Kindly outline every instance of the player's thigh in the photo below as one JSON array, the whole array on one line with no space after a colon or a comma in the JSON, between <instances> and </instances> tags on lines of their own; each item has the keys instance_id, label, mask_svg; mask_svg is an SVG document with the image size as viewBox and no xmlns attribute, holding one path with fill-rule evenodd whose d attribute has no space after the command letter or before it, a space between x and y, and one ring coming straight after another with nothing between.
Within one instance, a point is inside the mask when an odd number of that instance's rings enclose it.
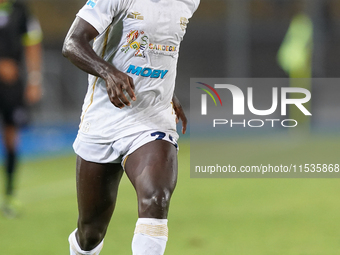
<instances>
[{"instance_id":1,"label":"player's thigh","mask_svg":"<svg viewBox=\"0 0 340 255\"><path fill-rule=\"evenodd\" d=\"M169 142L161 140L156 140L143 145L126 158L125 170L128 177L132 183L137 193L139 204L141 203L143 199L147 200L158 195L162 197L162 199L169 200L172 193L175 188L177 180L177 150L175 146Z\"/></svg>"},{"instance_id":2,"label":"player's thigh","mask_svg":"<svg viewBox=\"0 0 340 255\"><path fill-rule=\"evenodd\" d=\"M120 180L123 173L123 170L120 164L106 164L90 162L85 160L78 156L77 159L77 167L76 171L77 179L77 192L79 216L80 221L87 223L90 223L96 220L107 225L110 220L115 204Z\"/></svg>"}]
</instances>

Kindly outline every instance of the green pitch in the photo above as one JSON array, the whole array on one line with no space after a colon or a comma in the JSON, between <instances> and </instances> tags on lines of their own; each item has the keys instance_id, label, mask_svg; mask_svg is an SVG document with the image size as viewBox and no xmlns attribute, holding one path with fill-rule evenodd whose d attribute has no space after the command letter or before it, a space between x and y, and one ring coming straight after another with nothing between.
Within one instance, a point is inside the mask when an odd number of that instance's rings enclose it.
<instances>
[{"instance_id":1,"label":"green pitch","mask_svg":"<svg viewBox=\"0 0 340 255\"><path fill-rule=\"evenodd\" d=\"M202 255L210 254L255 255L274 254L293 255L340 254L340 180L336 179L190 179L189 166L189 143L183 140L180 144L179 163L179 178L177 187L172 199L169 218L169 240L165 254ZM76 227L77 213L75 185L75 155L32 161L21 162L18 183L18 196L23 204L23 215L17 219L6 219L0 215L0 245L2 254L15 255L25 254L44 255L54 255L69 254L67 238L69 234ZM137 203L134 190L124 175L121 185L116 209L105 240L105 244L101 254L113 254L126 255L131 254L131 241L137 216ZM317 146L331 147L336 150L335 144L340 144L340 138L319 140ZM243 156L252 152L243 146ZM309 144L305 151L310 151Z\"/></svg>"}]
</instances>

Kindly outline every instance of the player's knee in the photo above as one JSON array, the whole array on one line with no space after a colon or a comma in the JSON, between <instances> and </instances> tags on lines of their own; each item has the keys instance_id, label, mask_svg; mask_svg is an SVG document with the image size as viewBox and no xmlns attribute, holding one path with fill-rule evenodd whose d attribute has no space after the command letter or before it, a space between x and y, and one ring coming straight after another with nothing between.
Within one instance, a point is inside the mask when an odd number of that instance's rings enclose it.
<instances>
[{"instance_id":1,"label":"player's knee","mask_svg":"<svg viewBox=\"0 0 340 255\"><path fill-rule=\"evenodd\" d=\"M78 235L79 239L78 242L82 250L89 251L95 248L103 239L105 235L105 232L102 230L89 226L78 227Z\"/></svg>"},{"instance_id":2,"label":"player's knee","mask_svg":"<svg viewBox=\"0 0 340 255\"><path fill-rule=\"evenodd\" d=\"M150 193L141 200L141 211L148 213L148 217L155 218L164 218L167 214L168 209L172 192L171 190L167 189L163 188L165 189L160 189Z\"/></svg>"}]
</instances>

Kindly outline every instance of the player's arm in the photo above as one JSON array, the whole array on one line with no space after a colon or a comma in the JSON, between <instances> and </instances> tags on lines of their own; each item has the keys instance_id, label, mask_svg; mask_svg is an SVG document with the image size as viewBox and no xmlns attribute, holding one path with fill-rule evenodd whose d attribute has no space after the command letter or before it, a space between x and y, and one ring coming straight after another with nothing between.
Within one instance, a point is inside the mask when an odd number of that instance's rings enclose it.
<instances>
[{"instance_id":1,"label":"player's arm","mask_svg":"<svg viewBox=\"0 0 340 255\"><path fill-rule=\"evenodd\" d=\"M178 99L174 93L173 96L172 101L174 110L175 110L177 124L180 119L182 122L182 133L185 134L187 125L187 119L183 109L181 105L179 100Z\"/></svg>"},{"instance_id":2,"label":"player's arm","mask_svg":"<svg viewBox=\"0 0 340 255\"><path fill-rule=\"evenodd\" d=\"M65 57L66 57L79 68L88 73L104 79L106 82L106 87L109 98L112 104L119 108L122 108L126 105L130 105L130 101L126 97L123 92L125 90L133 101L137 99L134 93L134 86L133 79L126 74L116 69L115 67L98 56L91 47L90 42L98 35L98 31L94 27L84 20L79 17L76 17L65 39L62 52Z\"/></svg>"},{"instance_id":3,"label":"player's arm","mask_svg":"<svg viewBox=\"0 0 340 255\"><path fill-rule=\"evenodd\" d=\"M41 60L42 54L41 45L39 42L38 44L27 46L25 48L26 63L28 76L27 80L26 95L26 99L29 104L33 104L38 102L41 98L42 94L42 85L41 64Z\"/></svg>"},{"instance_id":4,"label":"player's arm","mask_svg":"<svg viewBox=\"0 0 340 255\"><path fill-rule=\"evenodd\" d=\"M41 45L42 37L42 32L38 20L33 17L30 17L27 22L27 30L25 34L23 34L22 40L25 50L25 56L27 72L28 75L25 95L28 103L31 104L37 103L42 97L42 76L41 72L42 60L42 43Z\"/></svg>"}]
</instances>

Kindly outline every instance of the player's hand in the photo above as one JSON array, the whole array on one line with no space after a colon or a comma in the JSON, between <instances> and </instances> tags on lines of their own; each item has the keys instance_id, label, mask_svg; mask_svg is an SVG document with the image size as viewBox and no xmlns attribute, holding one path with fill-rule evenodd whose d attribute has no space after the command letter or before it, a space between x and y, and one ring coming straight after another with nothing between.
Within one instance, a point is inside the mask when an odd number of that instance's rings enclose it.
<instances>
[{"instance_id":1,"label":"player's hand","mask_svg":"<svg viewBox=\"0 0 340 255\"><path fill-rule=\"evenodd\" d=\"M181 105L179 100L178 99L175 94L174 94L172 99L173 107L175 111L176 117L176 123L178 123L180 119L182 122L182 134L185 134L187 125L187 119L183 109Z\"/></svg>"},{"instance_id":2,"label":"player's hand","mask_svg":"<svg viewBox=\"0 0 340 255\"><path fill-rule=\"evenodd\" d=\"M125 96L124 91L126 91L129 96L131 100L135 101L136 97L134 93L135 86L132 78L126 74L114 68L112 68L105 79L107 92L111 103L120 109L131 104L128 98Z\"/></svg>"},{"instance_id":3,"label":"player's hand","mask_svg":"<svg viewBox=\"0 0 340 255\"><path fill-rule=\"evenodd\" d=\"M28 84L26 87L25 96L26 100L29 105L32 105L36 103L41 100L42 94L42 89L41 85L35 85L37 84L31 85L33 84Z\"/></svg>"}]
</instances>

